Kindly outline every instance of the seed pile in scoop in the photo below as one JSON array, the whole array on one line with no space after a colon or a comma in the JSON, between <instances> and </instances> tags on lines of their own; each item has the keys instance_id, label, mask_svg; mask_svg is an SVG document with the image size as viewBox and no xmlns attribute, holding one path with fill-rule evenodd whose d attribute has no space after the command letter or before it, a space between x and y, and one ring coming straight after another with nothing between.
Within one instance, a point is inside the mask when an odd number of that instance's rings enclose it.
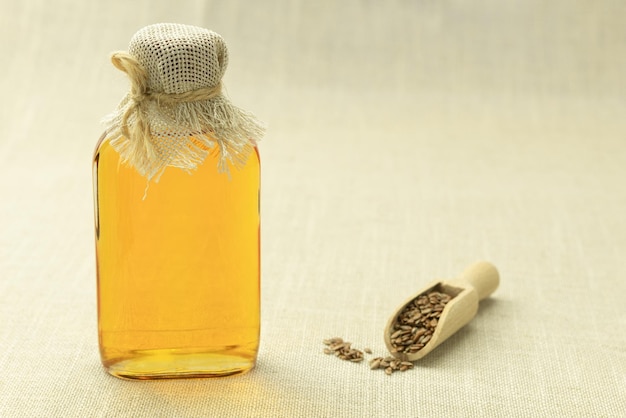
<instances>
[{"instance_id":1,"label":"seed pile in scoop","mask_svg":"<svg viewBox=\"0 0 626 418\"><path fill-rule=\"evenodd\" d=\"M392 333L390 337L392 347L395 352L408 354L417 352L425 346L431 338L443 310L452 297L448 294L436 291L431 291L417 297L403 309L398 316L392 329Z\"/></svg>"}]
</instances>

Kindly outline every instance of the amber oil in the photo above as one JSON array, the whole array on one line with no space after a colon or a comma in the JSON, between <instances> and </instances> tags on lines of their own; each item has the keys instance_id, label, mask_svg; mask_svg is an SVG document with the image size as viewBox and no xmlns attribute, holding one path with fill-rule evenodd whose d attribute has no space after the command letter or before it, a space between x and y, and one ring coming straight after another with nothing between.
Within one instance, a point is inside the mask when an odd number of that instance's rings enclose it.
<instances>
[{"instance_id":1,"label":"amber oil","mask_svg":"<svg viewBox=\"0 0 626 418\"><path fill-rule=\"evenodd\" d=\"M149 182L133 168L121 162L118 154L106 139L102 138L96 150L93 164L95 202L99 344L102 362L108 372L121 378L144 379L222 376L246 372L254 366L259 343L260 313L260 230L259 202L260 166L258 153L255 148L242 168L229 167L229 175L217 171L219 152L215 146L202 165L191 173L169 166L157 182Z\"/></svg>"}]
</instances>

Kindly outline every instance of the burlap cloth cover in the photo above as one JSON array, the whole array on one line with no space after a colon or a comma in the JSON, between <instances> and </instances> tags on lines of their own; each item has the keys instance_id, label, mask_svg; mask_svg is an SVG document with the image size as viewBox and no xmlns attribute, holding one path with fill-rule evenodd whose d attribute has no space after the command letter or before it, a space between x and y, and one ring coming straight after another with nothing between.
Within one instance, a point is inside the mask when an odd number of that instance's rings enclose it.
<instances>
[{"instance_id":1,"label":"burlap cloth cover","mask_svg":"<svg viewBox=\"0 0 626 418\"><path fill-rule=\"evenodd\" d=\"M228 172L228 162L237 167L244 164L255 143L263 134L264 128L254 115L233 105L223 93L221 80L228 64L228 52L226 44L220 35L207 29L181 24L162 23L148 26L138 31L131 39L128 53L118 51L112 55L112 63L130 77L131 91L123 98L116 111L105 118L108 138L123 160L136 168L138 172L149 180L158 179L167 165L191 171L201 164L212 147L218 146L220 154L218 170Z\"/></svg>"}]
</instances>

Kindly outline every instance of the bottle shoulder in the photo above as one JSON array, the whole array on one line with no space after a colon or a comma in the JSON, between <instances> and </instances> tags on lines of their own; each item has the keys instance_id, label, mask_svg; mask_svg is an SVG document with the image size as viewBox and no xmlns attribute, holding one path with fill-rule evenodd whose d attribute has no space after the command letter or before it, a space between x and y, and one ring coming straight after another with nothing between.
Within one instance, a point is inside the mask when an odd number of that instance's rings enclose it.
<instances>
[{"instance_id":1,"label":"bottle shoulder","mask_svg":"<svg viewBox=\"0 0 626 418\"><path fill-rule=\"evenodd\" d=\"M117 161L121 158L116 149L112 144L107 131L104 131L96 143L92 159L94 162L103 160L108 161ZM220 164L218 162L220 158L220 149L216 144L211 148L205 149L208 151L203 162L198 164L197 168L205 166L212 166L216 167ZM260 169L261 159L258 145L254 144L248 154L247 159L248 160L244 165L245 167L256 166L258 171ZM243 167L237 168L229 162L229 168L235 170L242 169Z\"/></svg>"},{"instance_id":2,"label":"bottle shoulder","mask_svg":"<svg viewBox=\"0 0 626 418\"><path fill-rule=\"evenodd\" d=\"M107 133L106 131L102 133L95 146L93 157L95 158L101 150L104 145L109 142L108 141L107 137Z\"/></svg>"}]
</instances>

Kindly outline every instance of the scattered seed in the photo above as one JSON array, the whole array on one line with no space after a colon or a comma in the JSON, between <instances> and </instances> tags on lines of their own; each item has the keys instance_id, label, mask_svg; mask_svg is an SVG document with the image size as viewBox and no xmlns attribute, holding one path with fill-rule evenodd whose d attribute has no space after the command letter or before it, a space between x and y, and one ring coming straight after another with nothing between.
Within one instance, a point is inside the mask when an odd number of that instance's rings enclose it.
<instances>
[{"instance_id":1,"label":"scattered seed","mask_svg":"<svg viewBox=\"0 0 626 418\"><path fill-rule=\"evenodd\" d=\"M323 343L328 346L324 350L324 354L333 354L340 359L352 362L361 362L364 358L363 352L359 350L355 349L351 347L351 343L344 341L342 338L336 337L335 338L327 339L323 340Z\"/></svg>"},{"instance_id":2,"label":"scattered seed","mask_svg":"<svg viewBox=\"0 0 626 418\"><path fill-rule=\"evenodd\" d=\"M374 359L369 363L371 369L374 370L379 368L381 364L382 358L379 357Z\"/></svg>"},{"instance_id":3,"label":"scattered seed","mask_svg":"<svg viewBox=\"0 0 626 418\"><path fill-rule=\"evenodd\" d=\"M326 354L333 355L342 360L357 363L363 362L364 358L364 352L371 355L373 351L369 348L364 348L363 351L353 348L350 342L346 342L342 338L336 337L329 339L324 339L323 342L326 346L323 351ZM375 370L380 369L384 370L385 374L390 375L397 371L403 372L413 368L413 363L406 361L402 361L392 356L375 357L368 361L371 370ZM422 334L427 331L420 329L414 331L414 327L412 326L407 329L399 329L403 333L398 340L408 339L407 346L402 346L403 351L413 346L412 341L413 337L412 332L418 332ZM424 345L418 345L415 351Z\"/></svg>"}]
</instances>

